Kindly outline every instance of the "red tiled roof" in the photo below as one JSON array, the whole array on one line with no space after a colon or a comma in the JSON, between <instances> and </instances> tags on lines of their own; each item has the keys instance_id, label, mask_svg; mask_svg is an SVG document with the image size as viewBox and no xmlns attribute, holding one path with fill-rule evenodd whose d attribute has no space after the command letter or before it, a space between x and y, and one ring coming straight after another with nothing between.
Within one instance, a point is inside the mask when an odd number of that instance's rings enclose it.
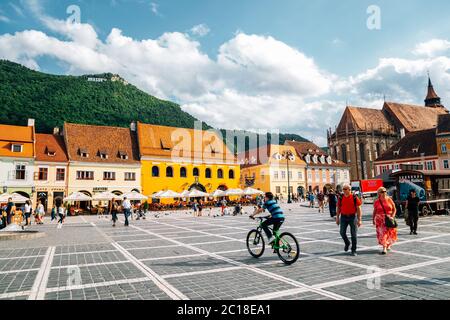
<instances>
[{"instance_id":1,"label":"red tiled roof","mask_svg":"<svg viewBox=\"0 0 450 320\"><path fill-rule=\"evenodd\" d=\"M130 164L139 164L139 159L137 142L135 133L127 128L87 125L65 123L64 128L64 132L68 157L70 161L90 162L101 163ZM128 159L121 159L118 153L126 153ZM107 152L107 159L102 159L99 155L103 152ZM80 156L84 152L89 154L87 158Z\"/></svg>"},{"instance_id":2,"label":"red tiled roof","mask_svg":"<svg viewBox=\"0 0 450 320\"><path fill-rule=\"evenodd\" d=\"M402 139L383 154L382 156L375 160L376 162L402 159L417 158L424 156L426 157L429 156L437 155L436 136L436 128L425 130L410 132Z\"/></svg>"},{"instance_id":3,"label":"red tiled roof","mask_svg":"<svg viewBox=\"0 0 450 320\"><path fill-rule=\"evenodd\" d=\"M36 134L36 161L57 162L67 162L68 160L63 136L58 135L48 134ZM55 155L53 156L48 154L53 152Z\"/></svg>"}]
</instances>

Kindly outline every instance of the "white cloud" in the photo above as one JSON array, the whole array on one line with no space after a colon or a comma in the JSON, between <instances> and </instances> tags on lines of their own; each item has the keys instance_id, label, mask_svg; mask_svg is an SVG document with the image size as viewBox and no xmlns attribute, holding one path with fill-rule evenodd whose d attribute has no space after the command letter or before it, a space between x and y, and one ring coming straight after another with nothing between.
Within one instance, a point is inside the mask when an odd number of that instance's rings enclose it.
<instances>
[{"instance_id":1,"label":"white cloud","mask_svg":"<svg viewBox=\"0 0 450 320\"><path fill-rule=\"evenodd\" d=\"M190 30L193 35L203 37L207 35L210 31L209 27L205 24L200 24L195 26Z\"/></svg>"},{"instance_id":2,"label":"white cloud","mask_svg":"<svg viewBox=\"0 0 450 320\"><path fill-rule=\"evenodd\" d=\"M419 56L434 57L445 53L445 52L450 50L450 41L449 41L442 39L432 39L432 40L418 44L413 51L414 54Z\"/></svg>"},{"instance_id":3,"label":"white cloud","mask_svg":"<svg viewBox=\"0 0 450 320\"><path fill-rule=\"evenodd\" d=\"M348 98L350 104L381 108L384 94L388 100L422 104L426 91L426 74L429 69L437 91L445 101L450 101L450 58L445 55L413 59L387 58L380 59L376 67L347 78L338 76L321 69L314 60L298 50L270 36L252 35L238 32L229 40L220 46L217 57L212 58L202 51L201 44L186 33L168 32L155 39L137 40L127 36L119 29L113 28L105 41L99 39L93 27L88 24L70 24L45 15L37 0L28 0L34 13L47 28L62 36L56 37L40 31L28 30L11 34L0 35L0 58L16 61L38 70L37 58L45 56L51 57L70 66L68 73L75 74L112 72L121 74L125 79L151 94L166 99L178 101L184 110L214 126L230 129L241 128L279 129L283 132L299 133L322 146L326 144L326 130L338 123Z\"/></svg>"},{"instance_id":4,"label":"white cloud","mask_svg":"<svg viewBox=\"0 0 450 320\"><path fill-rule=\"evenodd\" d=\"M4 15L3 11L0 8L0 22L8 23L12 22L11 21L8 17Z\"/></svg>"}]
</instances>

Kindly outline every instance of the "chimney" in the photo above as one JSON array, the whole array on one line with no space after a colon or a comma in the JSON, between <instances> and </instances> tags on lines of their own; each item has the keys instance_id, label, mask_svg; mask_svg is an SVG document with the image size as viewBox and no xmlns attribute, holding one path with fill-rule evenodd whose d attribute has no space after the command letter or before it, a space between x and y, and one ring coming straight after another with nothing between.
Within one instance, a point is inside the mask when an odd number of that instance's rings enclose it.
<instances>
[{"instance_id":1,"label":"chimney","mask_svg":"<svg viewBox=\"0 0 450 320\"><path fill-rule=\"evenodd\" d=\"M30 127L34 127L35 125L35 119L28 119L28 126Z\"/></svg>"},{"instance_id":2,"label":"chimney","mask_svg":"<svg viewBox=\"0 0 450 320\"><path fill-rule=\"evenodd\" d=\"M132 132L136 132L137 128L136 130L136 122L134 121L130 124L130 128Z\"/></svg>"},{"instance_id":3,"label":"chimney","mask_svg":"<svg viewBox=\"0 0 450 320\"><path fill-rule=\"evenodd\" d=\"M53 130L53 135L59 135L60 134L60 130L59 127L55 127Z\"/></svg>"},{"instance_id":4,"label":"chimney","mask_svg":"<svg viewBox=\"0 0 450 320\"><path fill-rule=\"evenodd\" d=\"M400 128L400 136L402 140L405 136L406 135L405 130L403 127L401 130Z\"/></svg>"}]
</instances>

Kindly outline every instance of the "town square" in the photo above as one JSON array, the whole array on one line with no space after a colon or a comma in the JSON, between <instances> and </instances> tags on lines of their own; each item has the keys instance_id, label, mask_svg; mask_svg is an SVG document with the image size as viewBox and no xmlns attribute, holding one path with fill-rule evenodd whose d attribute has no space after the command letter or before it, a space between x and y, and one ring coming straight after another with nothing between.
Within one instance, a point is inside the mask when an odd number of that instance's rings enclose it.
<instances>
[{"instance_id":1,"label":"town square","mask_svg":"<svg viewBox=\"0 0 450 320\"><path fill-rule=\"evenodd\" d=\"M11 0L0 2L0 301L93 301L143 301L179 319L258 317L280 318L282 311L294 310L302 316L300 304L317 300L323 305L340 301L449 301L450 297L450 34L449 1L387 0L310 1L306 0L246 0L233 3L220 0ZM346 314L348 310L318 306L314 309ZM106 310L126 310L132 316L137 310L112 306ZM374 305L374 313L391 309Z\"/></svg>"}]
</instances>

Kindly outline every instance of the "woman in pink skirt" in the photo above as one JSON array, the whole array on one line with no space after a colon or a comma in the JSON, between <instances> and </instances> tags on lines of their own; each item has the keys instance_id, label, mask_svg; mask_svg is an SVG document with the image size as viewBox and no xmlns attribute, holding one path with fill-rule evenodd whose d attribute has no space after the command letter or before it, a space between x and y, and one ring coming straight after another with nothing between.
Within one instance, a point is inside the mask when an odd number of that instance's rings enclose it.
<instances>
[{"instance_id":1,"label":"woman in pink skirt","mask_svg":"<svg viewBox=\"0 0 450 320\"><path fill-rule=\"evenodd\" d=\"M374 203L373 219L373 223L376 227L377 236L378 242L383 248L382 254L384 255L391 250L391 246L398 240L396 228L387 228L385 223L386 215L393 218L396 216L396 207L394 202L387 194L387 190L383 187L378 190L378 199Z\"/></svg>"}]
</instances>

